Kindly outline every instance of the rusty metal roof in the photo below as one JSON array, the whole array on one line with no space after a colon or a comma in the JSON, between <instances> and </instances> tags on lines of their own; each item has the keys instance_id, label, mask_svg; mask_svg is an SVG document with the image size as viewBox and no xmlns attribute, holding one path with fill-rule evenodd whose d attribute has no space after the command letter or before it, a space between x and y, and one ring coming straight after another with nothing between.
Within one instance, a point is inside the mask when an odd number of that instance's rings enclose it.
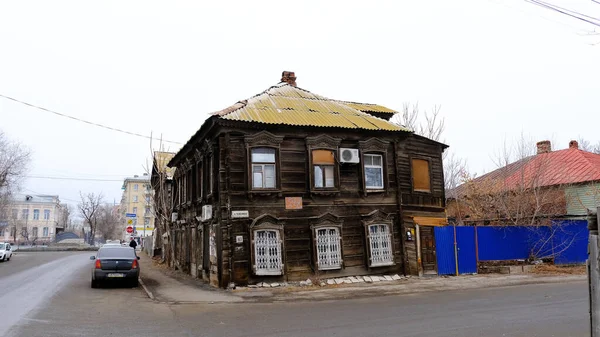
<instances>
[{"instance_id":1,"label":"rusty metal roof","mask_svg":"<svg viewBox=\"0 0 600 337\"><path fill-rule=\"evenodd\" d=\"M388 113L393 114L395 111L379 105L332 100L303 89L282 82L253 97L235 104L223 110L213 113L223 119L257 123L302 126L329 127L338 127L356 129L398 131L412 132L408 129L369 114L366 112Z\"/></svg>"}]
</instances>

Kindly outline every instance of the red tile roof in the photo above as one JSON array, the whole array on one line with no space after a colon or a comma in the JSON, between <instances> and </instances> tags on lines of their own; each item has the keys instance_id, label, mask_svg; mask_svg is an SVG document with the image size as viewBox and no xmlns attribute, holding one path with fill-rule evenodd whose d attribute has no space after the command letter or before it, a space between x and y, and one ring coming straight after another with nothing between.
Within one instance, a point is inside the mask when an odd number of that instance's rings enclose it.
<instances>
[{"instance_id":1,"label":"red tile roof","mask_svg":"<svg viewBox=\"0 0 600 337\"><path fill-rule=\"evenodd\" d=\"M493 182L496 187L502 186L503 189L513 189L517 187L524 187L526 188L581 183L593 181L600 181L600 154L596 154L573 148L534 155L515 162L486 174L473 180L473 183L484 182ZM458 187L456 192L461 193L462 185Z\"/></svg>"}]
</instances>

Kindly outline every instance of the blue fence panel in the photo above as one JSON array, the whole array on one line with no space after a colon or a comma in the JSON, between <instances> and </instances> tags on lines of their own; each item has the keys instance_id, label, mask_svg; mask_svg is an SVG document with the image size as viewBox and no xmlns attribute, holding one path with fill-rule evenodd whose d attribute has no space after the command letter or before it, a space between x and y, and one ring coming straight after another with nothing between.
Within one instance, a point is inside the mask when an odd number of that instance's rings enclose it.
<instances>
[{"instance_id":1,"label":"blue fence panel","mask_svg":"<svg viewBox=\"0 0 600 337\"><path fill-rule=\"evenodd\" d=\"M529 233L522 228L514 227L496 227L490 226L488 227L477 227L477 235L480 261L506 260L525 259L529 257Z\"/></svg>"},{"instance_id":2,"label":"blue fence panel","mask_svg":"<svg viewBox=\"0 0 600 337\"><path fill-rule=\"evenodd\" d=\"M456 265L454 255L454 234L453 227L447 226L449 227L434 227L434 235L436 247L436 256L438 271L438 275L454 275L456 271Z\"/></svg>"},{"instance_id":3,"label":"blue fence panel","mask_svg":"<svg viewBox=\"0 0 600 337\"><path fill-rule=\"evenodd\" d=\"M472 274L477 273L476 246L475 243L475 227L456 226L456 235L458 251L458 264L459 274Z\"/></svg>"},{"instance_id":4,"label":"blue fence panel","mask_svg":"<svg viewBox=\"0 0 600 337\"><path fill-rule=\"evenodd\" d=\"M554 233L553 238L553 242L555 254L555 264L575 264L584 263L587 259L587 250L589 234L586 220L555 220L553 224Z\"/></svg>"}]
</instances>

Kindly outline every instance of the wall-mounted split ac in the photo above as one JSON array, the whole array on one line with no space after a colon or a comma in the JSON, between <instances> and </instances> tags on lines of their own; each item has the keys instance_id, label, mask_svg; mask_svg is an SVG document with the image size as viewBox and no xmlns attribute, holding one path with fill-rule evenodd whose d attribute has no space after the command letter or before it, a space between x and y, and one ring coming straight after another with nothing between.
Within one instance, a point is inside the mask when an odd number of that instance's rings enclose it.
<instances>
[{"instance_id":1,"label":"wall-mounted split ac","mask_svg":"<svg viewBox=\"0 0 600 337\"><path fill-rule=\"evenodd\" d=\"M340 163L358 163L360 162L359 151L358 149L348 148L340 148L339 151L339 157Z\"/></svg>"},{"instance_id":2,"label":"wall-mounted split ac","mask_svg":"<svg viewBox=\"0 0 600 337\"><path fill-rule=\"evenodd\" d=\"M171 215L171 222L173 222L177 221L178 217L178 213L174 212Z\"/></svg>"}]
</instances>

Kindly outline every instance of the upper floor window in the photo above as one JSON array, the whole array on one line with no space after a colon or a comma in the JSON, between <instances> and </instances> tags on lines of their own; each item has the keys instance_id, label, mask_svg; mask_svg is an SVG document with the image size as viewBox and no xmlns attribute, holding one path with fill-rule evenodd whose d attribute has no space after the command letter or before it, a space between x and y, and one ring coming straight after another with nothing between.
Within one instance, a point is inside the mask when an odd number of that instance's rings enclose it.
<instances>
[{"instance_id":1,"label":"upper floor window","mask_svg":"<svg viewBox=\"0 0 600 337\"><path fill-rule=\"evenodd\" d=\"M412 159L413 191L424 192L431 192L430 172L429 165L429 161L422 159Z\"/></svg>"},{"instance_id":2,"label":"upper floor window","mask_svg":"<svg viewBox=\"0 0 600 337\"><path fill-rule=\"evenodd\" d=\"M314 188L331 188L335 187L335 156L334 151L326 150L312 150L312 161L314 176Z\"/></svg>"},{"instance_id":3,"label":"upper floor window","mask_svg":"<svg viewBox=\"0 0 600 337\"><path fill-rule=\"evenodd\" d=\"M133 213L136 214L137 214L137 207L133 207Z\"/></svg>"},{"instance_id":4,"label":"upper floor window","mask_svg":"<svg viewBox=\"0 0 600 337\"><path fill-rule=\"evenodd\" d=\"M148 226L150 223L150 219L146 218L144 220L144 225Z\"/></svg>"},{"instance_id":5,"label":"upper floor window","mask_svg":"<svg viewBox=\"0 0 600 337\"><path fill-rule=\"evenodd\" d=\"M147 196L145 197L146 203L150 204L150 196Z\"/></svg>"},{"instance_id":6,"label":"upper floor window","mask_svg":"<svg viewBox=\"0 0 600 337\"><path fill-rule=\"evenodd\" d=\"M49 220L50 218L50 210L44 210L44 220Z\"/></svg>"},{"instance_id":7,"label":"upper floor window","mask_svg":"<svg viewBox=\"0 0 600 337\"><path fill-rule=\"evenodd\" d=\"M28 219L29 211L29 209L22 209L22 212L21 219L26 220Z\"/></svg>"},{"instance_id":8,"label":"upper floor window","mask_svg":"<svg viewBox=\"0 0 600 337\"><path fill-rule=\"evenodd\" d=\"M136 194L133 198L134 203L135 202L138 202L138 197Z\"/></svg>"},{"instance_id":9,"label":"upper floor window","mask_svg":"<svg viewBox=\"0 0 600 337\"><path fill-rule=\"evenodd\" d=\"M134 184L134 191L138 191L138 184Z\"/></svg>"},{"instance_id":10,"label":"upper floor window","mask_svg":"<svg viewBox=\"0 0 600 337\"><path fill-rule=\"evenodd\" d=\"M383 156L376 154L364 154L364 169L366 188L369 189L383 189L384 185L383 176L384 178L383 163Z\"/></svg>"},{"instance_id":11,"label":"upper floor window","mask_svg":"<svg viewBox=\"0 0 600 337\"><path fill-rule=\"evenodd\" d=\"M252 172L252 189L267 189L276 187L276 176L275 153L275 149L271 148L255 148L251 150Z\"/></svg>"},{"instance_id":12,"label":"upper floor window","mask_svg":"<svg viewBox=\"0 0 600 337\"><path fill-rule=\"evenodd\" d=\"M40 212L40 210L38 209L34 209L33 214L33 219L35 220L39 220Z\"/></svg>"},{"instance_id":13,"label":"upper floor window","mask_svg":"<svg viewBox=\"0 0 600 337\"><path fill-rule=\"evenodd\" d=\"M13 220L16 220L18 217L18 210L16 209L12 209L12 213L11 215Z\"/></svg>"},{"instance_id":14,"label":"upper floor window","mask_svg":"<svg viewBox=\"0 0 600 337\"><path fill-rule=\"evenodd\" d=\"M150 207L146 207L145 210L145 215L150 215Z\"/></svg>"}]
</instances>

